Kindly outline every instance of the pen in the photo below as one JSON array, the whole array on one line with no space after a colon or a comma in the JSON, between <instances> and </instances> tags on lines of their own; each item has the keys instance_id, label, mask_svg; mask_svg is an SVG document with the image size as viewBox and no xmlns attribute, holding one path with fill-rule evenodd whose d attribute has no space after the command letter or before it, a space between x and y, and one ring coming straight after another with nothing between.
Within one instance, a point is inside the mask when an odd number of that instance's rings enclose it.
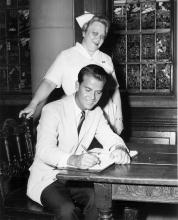
<instances>
[{"instance_id":1,"label":"pen","mask_svg":"<svg viewBox=\"0 0 178 220\"><path fill-rule=\"evenodd\" d=\"M81 145L81 146L86 153L89 154L90 154L87 150L87 148L83 145ZM98 163L96 164L100 164L101 162L99 158L100 157L96 157L98 158Z\"/></svg>"},{"instance_id":2,"label":"pen","mask_svg":"<svg viewBox=\"0 0 178 220\"><path fill-rule=\"evenodd\" d=\"M81 145L81 146L85 152L85 153L89 154L89 152L88 152L86 147L83 145Z\"/></svg>"}]
</instances>

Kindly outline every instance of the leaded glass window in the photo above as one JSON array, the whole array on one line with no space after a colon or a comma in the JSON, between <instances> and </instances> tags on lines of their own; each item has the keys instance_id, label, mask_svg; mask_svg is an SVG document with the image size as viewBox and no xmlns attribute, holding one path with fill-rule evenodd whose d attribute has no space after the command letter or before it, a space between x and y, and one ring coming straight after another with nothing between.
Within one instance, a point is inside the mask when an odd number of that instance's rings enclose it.
<instances>
[{"instance_id":1,"label":"leaded glass window","mask_svg":"<svg viewBox=\"0 0 178 220\"><path fill-rule=\"evenodd\" d=\"M0 92L4 94L31 94L31 76L30 71L31 73L30 58L30 19L29 0L0 0Z\"/></svg>"},{"instance_id":2,"label":"leaded glass window","mask_svg":"<svg viewBox=\"0 0 178 220\"><path fill-rule=\"evenodd\" d=\"M112 17L113 33L115 41L112 54L118 80L120 84L120 89L126 89L129 93L150 94L161 94L166 95L171 93L173 89L173 40L172 42L173 31L172 24L173 20L172 1L170 0L113 0L112 11Z\"/></svg>"}]
</instances>

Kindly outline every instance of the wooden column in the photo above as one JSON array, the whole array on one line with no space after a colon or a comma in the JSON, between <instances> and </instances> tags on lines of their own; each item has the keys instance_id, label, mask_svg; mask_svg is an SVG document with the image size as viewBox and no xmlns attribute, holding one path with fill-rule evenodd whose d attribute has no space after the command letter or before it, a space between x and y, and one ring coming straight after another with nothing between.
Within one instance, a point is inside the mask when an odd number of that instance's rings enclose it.
<instances>
[{"instance_id":1,"label":"wooden column","mask_svg":"<svg viewBox=\"0 0 178 220\"><path fill-rule=\"evenodd\" d=\"M54 60L59 52L65 49L70 47L74 45L73 11L73 0L31 0L30 3L31 27L31 34L30 38L31 50L31 63L32 85L32 93L34 93L43 77ZM40 111L40 106L35 115L37 117Z\"/></svg>"}]
</instances>

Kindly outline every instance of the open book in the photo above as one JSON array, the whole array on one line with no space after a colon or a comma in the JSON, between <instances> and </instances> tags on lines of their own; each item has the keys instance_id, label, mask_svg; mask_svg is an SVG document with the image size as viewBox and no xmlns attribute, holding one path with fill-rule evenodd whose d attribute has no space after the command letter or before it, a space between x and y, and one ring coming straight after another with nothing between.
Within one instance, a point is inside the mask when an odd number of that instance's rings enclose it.
<instances>
[{"instance_id":1,"label":"open book","mask_svg":"<svg viewBox=\"0 0 178 220\"><path fill-rule=\"evenodd\" d=\"M100 164L97 164L87 170L97 172L99 172L107 168L111 165L115 163L114 160L109 157L110 152L104 150L100 148L95 148L90 151L90 152L94 153L100 160ZM130 157L133 157L137 155L139 153L136 151L130 151Z\"/></svg>"},{"instance_id":2,"label":"open book","mask_svg":"<svg viewBox=\"0 0 178 220\"><path fill-rule=\"evenodd\" d=\"M99 172L107 168L111 165L114 164L114 160L109 157L110 152L109 154L109 152L104 150L100 148L95 148L91 150L88 152L95 154L99 159L100 160L100 164L97 164L87 170L91 171L98 172Z\"/></svg>"},{"instance_id":3,"label":"open book","mask_svg":"<svg viewBox=\"0 0 178 220\"><path fill-rule=\"evenodd\" d=\"M81 169L74 166L68 166L63 168L59 168L59 169L63 169L79 171L93 172L100 172L104 170L113 164L114 164L114 160L109 157L109 152L104 150L100 148L95 148L91 150L90 149L89 153L92 153L96 155L100 160L100 164L97 164L92 167L91 167L87 169ZM136 151L130 151L130 156L132 157L136 155L137 155L138 152Z\"/></svg>"}]
</instances>

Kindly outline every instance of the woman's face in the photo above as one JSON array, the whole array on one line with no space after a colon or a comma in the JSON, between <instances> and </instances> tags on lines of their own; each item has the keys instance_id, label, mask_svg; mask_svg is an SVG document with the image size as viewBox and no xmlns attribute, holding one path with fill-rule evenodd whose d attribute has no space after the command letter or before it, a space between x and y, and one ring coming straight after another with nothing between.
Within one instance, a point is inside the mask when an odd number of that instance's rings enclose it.
<instances>
[{"instance_id":1,"label":"woman's face","mask_svg":"<svg viewBox=\"0 0 178 220\"><path fill-rule=\"evenodd\" d=\"M105 25L97 21L96 21L90 25L86 31L86 32L83 33L83 39L82 43L88 51L93 52L94 52L100 48L103 43L106 36L106 30Z\"/></svg>"}]
</instances>

